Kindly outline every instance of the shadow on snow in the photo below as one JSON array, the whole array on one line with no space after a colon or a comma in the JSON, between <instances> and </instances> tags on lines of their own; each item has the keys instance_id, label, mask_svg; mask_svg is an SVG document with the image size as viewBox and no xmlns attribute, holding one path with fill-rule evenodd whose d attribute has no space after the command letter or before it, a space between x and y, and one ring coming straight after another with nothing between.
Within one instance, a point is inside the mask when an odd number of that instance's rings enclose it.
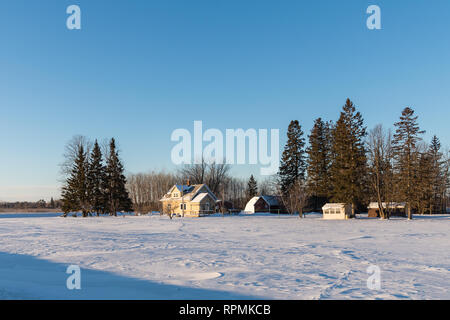
<instances>
[{"instance_id":1,"label":"shadow on snow","mask_svg":"<svg viewBox=\"0 0 450 320\"><path fill-rule=\"evenodd\" d=\"M131 278L108 272L81 268L81 290L67 290L66 282L69 276L66 271L69 264L56 263L30 256L0 252L0 299L54 299L58 300L97 299L145 299L154 300L185 299L189 300L194 299L220 300L225 299L245 299L254 300L258 298L228 292L166 284Z\"/></svg>"}]
</instances>

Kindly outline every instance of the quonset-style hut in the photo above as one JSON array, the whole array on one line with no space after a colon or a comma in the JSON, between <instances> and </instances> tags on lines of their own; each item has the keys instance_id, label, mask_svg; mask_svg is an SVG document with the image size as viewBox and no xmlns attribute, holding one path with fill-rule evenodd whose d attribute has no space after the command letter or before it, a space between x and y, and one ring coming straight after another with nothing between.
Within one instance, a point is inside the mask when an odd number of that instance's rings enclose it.
<instances>
[{"instance_id":1,"label":"quonset-style hut","mask_svg":"<svg viewBox=\"0 0 450 320\"><path fill-rule=\"evenodd\" d=\"M246 205L244 211L246 213L256 213L260 212L275 213L287 213L286 209L282 203L281 199L277 196L256 196L251 199Z\"/></svg>"}]
</instances>

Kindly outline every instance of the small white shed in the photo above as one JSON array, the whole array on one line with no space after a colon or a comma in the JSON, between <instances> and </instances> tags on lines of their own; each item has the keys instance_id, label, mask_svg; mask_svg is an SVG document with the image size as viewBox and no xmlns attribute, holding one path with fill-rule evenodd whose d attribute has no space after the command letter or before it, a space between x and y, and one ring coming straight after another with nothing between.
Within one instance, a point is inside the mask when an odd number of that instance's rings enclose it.
<instances>
[{"instance_id":1,"label":"small white shed","mask_svg":"<svg viewBox=\"0 0 450 320\"><path fill-rule=\"evenodd\" d=\"M352 207L350 204L340 203L327 203L322 207L323 213L323 219L338 220L343 220L348 219L351 217L352 211Z\"/></svg>"}]
</instances>

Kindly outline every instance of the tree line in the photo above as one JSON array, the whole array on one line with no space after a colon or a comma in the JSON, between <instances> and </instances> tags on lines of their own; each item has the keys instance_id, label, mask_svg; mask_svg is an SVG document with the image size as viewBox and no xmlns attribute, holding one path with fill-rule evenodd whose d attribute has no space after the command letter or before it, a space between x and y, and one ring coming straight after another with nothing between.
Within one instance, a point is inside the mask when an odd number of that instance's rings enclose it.
<instances>
[{"instance_id":1,"label":"tree line","mask_svg":"<svg viewBox=\"0 0 450 320\"><path fill-rule=\"evenodd\" d=\"M124 168L120 159L114 137L110 140L109 145L105 143L103 153L97 139L93 144L86 138L82 136L75 136L66 146L66 151L64 155L65 160L62 166L62 171L65 176L64 183L62 189L62 208L65 217L71 212L81 212L83 217L95 214L98 216L102 214L107 214L117 216L117 212L123 211L128 212L133 211L133 205L126 188L126 178L124 174Z\"/></svg>"},{"instance_id":2,"label":"tree line","mask_svg":"<svg viewBox=\"0 0 450 320\"><path fill-rule=\"evenodd\" d=\"M32 209L57 209L61 208L62 204L60 200L54 200L52 196L49 202L48 200L48 202L43 199L41 199L35 202L24 201L20 202L19 201L13 202L1 202L0 205L0 210L3 209L7 210L8 209L12 209L16 210L21 209L27 210Z\"/></svg>"},{"instance_id":3,"label":"tree line","mask_svg":"<svg viewBox=\"0 0 450 320\"><path fill-rule=\"evenodd\" d=\"M443 213L446 209L447 191L449 187L449 157L442 150L438 137L434 136L429 144L424 143L422 135L426 132L420 129L414 110L408 107L402 111L399 121L394 124L395 130L393 134L379 125L368 132L361 114L348 98L336 123L319 118L315 120L314 125L308 137L308 147L301 127L297 119L290 122L287 133L287 141L282 156L277 180L279 193L289 211L302 212L305 206L317 211L325 202L339 202L352 204L352 213L365 209L369 201L377 201L382 219L390 217L390 206L384 207L383 203L405 202L408 218L411 219L414 211L421 214Z\"/></svg>"}]
</instances>

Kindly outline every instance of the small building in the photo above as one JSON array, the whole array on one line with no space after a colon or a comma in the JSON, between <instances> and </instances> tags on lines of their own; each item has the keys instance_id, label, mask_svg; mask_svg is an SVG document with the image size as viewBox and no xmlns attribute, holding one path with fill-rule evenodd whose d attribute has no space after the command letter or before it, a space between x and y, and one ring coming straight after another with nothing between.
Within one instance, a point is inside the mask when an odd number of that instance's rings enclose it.
<instances>
[{"instance_id":1,"label":"small building","mask_svg":"<svg viewBox=\"0 0 450 320\"><path fill-rule=\"evenodd\" d=\"M339 203L327 203L322 207L323 215L323 219L338 220L345 220L351 218L352 214L352 208L351 204Z\"/></svg>"},{"instance_id":2,"label":"small building","mask_svg":"<svg viewBox=\"0 0 450 320\"><path fill-rule=\"evenodd\" d=\"M206 184L188 185L174 185L160 200L162 203L162 211L166 214L191 217L198 217L215 213L215 209L217 198Z\"/></svg>"},{"instance_id":3,"label":"small building","mask_svg":"<svg viewBox=\"0 0 450 320\"><path fill-rule=\"evenodd\" d=\"M217 200L215 204L215 208L216 212L223 212L227 213L231 210L233 210L233 203L229 201L219 200Z\"/></svg>"},{"instance_id":4,"label":"small building","mask_svg":"<svg viewBox=\"0 0 450 320\"><path fill-rule=\"evenodd\" d=\"M273 213L287 213L287 211L281 200L279 196L269 196L263 195L265 196L256 196L249 200L245 207L244 212L247 213L256 213L260 212Z\"/></svg>"},{"instance_id":5,"label":"small building","mask_svg":"<svg viewBox=\"0 0 450 320\"><path fill-rule=\"evenodd\" d=\"M406 211L406 203L394 202L388 203L384 202L383 201L382 206L384 210L390 210L390 216L396 216L405 217L407 216ZM375 218L380 217L380 212L378 202L371 202L368 207L368 217L371 218Z\"/></svg>"}]
</instances>

